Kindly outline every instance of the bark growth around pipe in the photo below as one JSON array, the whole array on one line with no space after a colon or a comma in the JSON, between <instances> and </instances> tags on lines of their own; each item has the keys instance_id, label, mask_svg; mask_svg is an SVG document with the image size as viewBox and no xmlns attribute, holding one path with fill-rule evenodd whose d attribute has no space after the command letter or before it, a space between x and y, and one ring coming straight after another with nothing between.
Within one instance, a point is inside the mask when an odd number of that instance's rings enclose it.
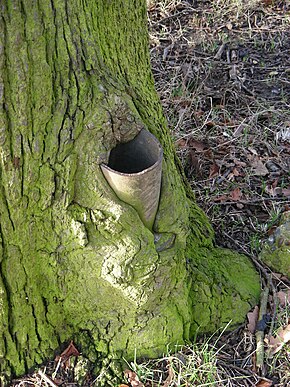
<instances>
[{"instance_id":1,"label":"bark growth around pipe","mask_svg":"<svg viewBox=\"0 0 290 387\"><path fill-rule=\"evenodd\" d=\"M8 0L0 4L0 271L0 374L3 385L13 375L21 374L50 356L58 346L73 338L92 361L124 356L130 358L136 349L139 356L160 354L168 345L190 339L198 326L203 331L212 331L229 320L240 321L259 293L257 276L246 258L214 247L212 230L204 214L194 204L189 190L183 181L155 90L149 63L145 2L140 0L106 1L61 0L37 1ZM120 201L108 185L99 168L100 164L108 161L109 151L118 144L132 140L145 127L159 139L164 150L163 177L160 202L155 224L155 236L146 228L132 207ZM108 385L110 379L106 376L104 383Z\"/></svg>"}]
</instances>

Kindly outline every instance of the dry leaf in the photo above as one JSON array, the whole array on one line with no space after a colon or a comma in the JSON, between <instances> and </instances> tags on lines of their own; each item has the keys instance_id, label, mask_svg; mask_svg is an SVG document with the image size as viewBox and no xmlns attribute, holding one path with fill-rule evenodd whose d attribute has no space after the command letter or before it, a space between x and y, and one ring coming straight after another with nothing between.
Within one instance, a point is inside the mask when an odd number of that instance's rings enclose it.
<instances>
[{"instance_id":1,"label":"dry leaf","mask_svg":"<svg viewBox=\"0 0 290 387\"><path fill-rule=\"evenodd\" d=\"M171 366L170 366L168 370L168 376L164 382L163 387L169 387L174 378L174 373Z\"/></svg>"},{"instance_id":2,"label":"dry leaf","mask_svg":"<svg viewBox=\"0 0 290 387\"><path fill-rule=\"evenodd\" d=\"M246 148L249 150L247 151L249 151L253 154L257 156L258 156L258 152L256 151L257 150L251 147Z\"/></svg>"},{"instance_id":3,"label":"dry leaf","mask_svg":"<svg viewBox=\"0 0 290 387\"><path fill-rule=\"evenodd\" d=\"M130 387L126 384L120 384L119 387Z\"/></svg>"},{"instance_id":4,"label":"dry leaf","mask_svg":"<svg viewBox=\"0 0 290 387\"><path fill-rule=\"evenodd\" d=\"M207 120L206 125L208 128L212 128L216 126L216 123L212 121L208 121Z\"/></svg>"},{"instance_id":5,"label":"dry leaf","mask_svg":"<svg viewBox=\"0 0 290 387\"><path fill-rule=\"evenodd\" d=\"M230 192L229 199L234 200L232 201L237 201L241 200L242 194L242 193L239 188L235 188L234 190Z\"/></svg>"},{"instance_id":6,"label":"dry leaf","mask_svg":"<svg viewBox=\"0 0 290 387\"><path fill-rule=\"evenodd\" d=\"M277 291L277 296L279 300L279 303L281 307L285 307L289 302L290 305L290 293L288 290L287 292L279 291L278 293Z\"/></svg>"},{"instance_id":7,"label":"dry leaf","mask_svg":"<svg viewBox=\"0 0 290 387\"><path fill-rule=\"evenodd\" d=\"M262 0L263 4L267 6L272 5L273 5L274 0Z\"/></svg>"},{"instance_id":8,"label":"dry leaf","mask_svg":"<svg viewBox=\"0 0 290 387\"><path fill-rule=\"evenodd\" d=\"M200 117L204 115L204 111L198 110L200 111L195 111L194 114L195 117Z\"/></svg>"},{"instance_id":9,"label":"dry leaf","mask_svg":"<svg viewBox=\"0 0 290 387\"><path fill-rule=\"evenodd\" d=\"M277 177L272 183L268 184L267 185L265 188L265 192L269 194L270 196L275 197L281 194L281 188L276 186L278 186L279 179Z\"/></svg>"},{"instance_id":10,"label":"dry leaf","mask_svg":"<svg viewBox=\"0 0 290 387\"><path fill-rule=\"evenodd\" d=\"M227 180L230 181L234 180L234 178L242 175L239 170L235 167L234 167L232 171L228 176Z\"/></svg>"},{"instance_id":11,"label":"dry leaf","mask_svg":"<svg viewBox=\"0 0 290 387\"><path fill-rule=\"evenodd\" d=\"M248 164L238 159L234 158L233 161L236 166L242 167L246 167L247 165Z\"/></svg>"},{"instance_id":12,"label":"dry leaf","mask_svg":"<svg viewBox=\"0 0 290 387\"><path fill-rule=\"evenodd\" d=\"M199 157L196 156L194 151L192 150L191 150L188 155L189 160L189 164L191 168L192 171L197 175L201 175L201 168L200 161Z\"/></svg>"},{"instance_id":13,"label":"dry leaf","mask_svg":"<svg viewBox=\"0 0 290 387\"><path fill-rule=\"evenodd\" d=\"M255 385L258 387L270 387L274 384L273 383L272 381L265 380L261 380Z\"/></svg>"},{"instance_id":14,"label":"dry leaf","mask_svg":"<svg viewBox=\"0 0 290 387\"><path fill-rule=\"evenodd\" d=\"M271 357L282 349L283 345L290 341L290 324L288 324L284 329L282 328L278 329L275 339L272 335L268 340L268 353L269 357Z\"/></svg>"},{"instance_id":15,"label":"dry leaf","mask_svg":"<svg viewBox=\"0 0 290 387\"><path fill-rule=\"evenodd\" d=\"M239 171L235 166L232 171L233 175L237 177L238 176L240 176L240 172Z\"/></svg>"},{"instance_id":16,"label":"dry leaf","mask_svg":"<svg viewBox=\"0 0 290 387\"><path fill-rule=\"evenodd\" d=\"M209 178L213 178L219 175L219 173L220 167L215 163L214 163L210 166L209 177Z\"/></svg>"},{"instance_id":17,"label":"dry leaf","mask_svg":"<svg viewBox=\"0 0 290 387\"><path fill-rule=\"evenodd\" d=\"M72 356L79 356L80 354L78 350L76 348L73 343L73 341L71 341L67 348L62 352L60 356L63 358L68 358Z\"/></svg>"},{"instance_id":18,"label":"dry leaf","mask_svg":"<svg viewBox=\"0 0 290 387\"><path fill-rule=\"evenodd\" d=\"M287 188L283 189L282 190L282 194L287 197L289 197L290 195L290 187Z\"/></svg>"},{"instance_id":19,"label":"dry leaf","mask_svg":"<svg viewBox=\"0 0 290 387\"><path fill-rule=\"evenodd\" d=\"M189 145L190 147L195 149L197 151L203 151L207 148L206 144L205 144L202 142L197 140L191 139L189 141Z\"/></svg>"},{"instance_id":20,"label":"dry leaf","mask_svg":"<svg viewBox=\"0 0 290 387\"><path fill-rule=\"evenodd\" d=\"M67 348L62 352L60 356L56 356L55 360L57 363L60 359L62 367L67 368L71 367L70 366L70 357L75 356L77 356L76 357L80 355L80 353L76 348L73 343L73 341L71 341Z\"/></svg>"},{"instance_id":21,"label":"dry leaf","mask_svg":"<svg viewBox=\"0 0 290 387\"><path fill-rule=\"evenodd\" d=\"M187 140L186 140L182 138L182 139L177 140L175 143L176 146L180 148L186 148L187 146Z\"/></svg>"},{"instance_id":22,"label":"dry leaf","mask_svg":"<svg viewBox=\"0 0 290 387\"><path fill-rule=\"evenodd\" d=\"M221 202L222 203L228 200L228 199L227 195L220 195L222 196L213 197L212 200L217 202Z\"/></svg>"},{"instance_id":23,"label":"dry leaf","mask_svg":"<svg viewBox=\"0 0 290 387\"><path fill-rule=\"evenodd\" d=\"M282 193L282 188L280 187L272 188L274 187L270 186L267 185L265 189L265 192L269 194L270 196L275 197L280 196Z\"/></svg>"},{"instance_id":24,"label":"dry leaf","mask_svg":"<svg viewBox=\"0 0 290 387\"><path fill-rule=\"evenodd\" d=\"M130 370L126 369L124 372L125 377L127 378L129 383L130 383L132 387L144 387L144 384L141 382L140 381L136 373Z\"/></svg>"},{"instance_id":25,"label":"dry leaf","mask_svg":"<svg viewBox=\"0 0 290 387\"><path fill-rule=\"evenodd\" d=\"M247 328L253 335L255 332L256 328L256 324L258 320L259 312L259 308L256 304L253 311L248 313L247 316L249 323L247 324Z\"/></svg>"},{"instance_id":26,"label":"dry leaf","mask_svg":"<svg viewBox=\"0 0 290 387\"><path fill-rule=\"evenodd\" d=\"M268 174L269 172L265 165L263 163L260 159L260 158L257 157L251 161L252 166L253 170L252 171L253 175L260 176L264 176Z\"/></svg>"},{"instance_id":27,"label":"dry leaf","mask_svg":"<svg viewBox=\"0 0 290 387\"><path fill-rule=\"evenodd\" d=\"M203 152L205 153L203 154L205 159L209 160L213 160L213 153L211 149L207 149Z\"/></svg>"}]
</instances>

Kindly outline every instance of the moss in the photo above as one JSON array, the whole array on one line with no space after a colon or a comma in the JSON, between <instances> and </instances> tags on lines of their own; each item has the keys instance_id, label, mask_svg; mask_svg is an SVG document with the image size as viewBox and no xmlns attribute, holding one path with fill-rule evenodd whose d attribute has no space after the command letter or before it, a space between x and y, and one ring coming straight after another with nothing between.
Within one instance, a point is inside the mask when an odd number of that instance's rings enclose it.
<instances>
[{"instance_id":1,"label":"moss","mask_svg":"<svg viewBox=\"0 0 290 387\"><path fill-rule=\"evenodd\" d=\"M290 277L290 212L286 211L281 217L279 226L275 230L273 234L269 237L267 242L265 243L261 252L259 256L261 260L271 267L272 269Z\"/></svg>"},{"instance_id":2,"label":"moss","mask_svg":"<svg viewBox=\"0 0 290 387\"><path fill-rule=\"evenodd\" d=\"M194 254L190 259L189 267L192 271L193 307L193 319L195 322L192 326L192 335L197 331L215 332L219 327L231 322L233 326L243 322L249 309L258 302L260 293L259 277L249 259L245 256L236 253L226 249L205 249L200 251L200 255Z\"/></svg>"}]
</instances>

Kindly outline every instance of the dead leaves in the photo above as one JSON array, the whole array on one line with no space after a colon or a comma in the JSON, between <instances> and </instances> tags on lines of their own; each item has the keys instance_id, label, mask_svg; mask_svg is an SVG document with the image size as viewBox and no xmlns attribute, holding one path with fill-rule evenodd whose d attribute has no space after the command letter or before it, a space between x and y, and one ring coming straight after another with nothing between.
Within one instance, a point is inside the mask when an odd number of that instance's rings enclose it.
<instances>
[{"instance_id":1,"label":"dead leaves","mask_svg":"<svg viewBox=\"0 0 290 387\"><path fill-rule=\"evenodd\" d=\"M139 379L138 375L134 372L128 369L127 368L124 372L124 376L126 377L128 381L131 385L133 387L145 387L144 385Z\"/></svg>"},{"instance_id":2,"label":"dead leaves","mask_svg":"<svg viewBox=\"0 0 290 387\"><path fill-rule=\"evenodd\" d=\"M272 335L267 341L268 341L268 349L267 353L270 358L274 356L275 354L281 350L284 345L290 341L290 324L289 324L284 328L279 328L274 338Z\"/></svg>"},{"instance_id":3,"label":"dead leaves","mask_svg":"<svg viewBox=\"0 0 290 387\"><path fill-rule=\"evenodd\" d=\"M220 171L220 167L214 162L215 163L211 164L209 172L209 179L211 179L218 176Z\"/></svg>"},{"instance_id":4,"label":"dead leaves","mask_svg":"<svg viewBox=\"0 0 290 387\"><path fill-rule=\"evenodd\" d=\"M164 382L163 385L163 387L168 387L172 384L171 383L174 379L174 373L171 366L170 368L169 366L168 371L168 376Z\"/></svg>"},{"instance_id":5,"label":"dead leaves","mask_svg":"<svg viewBox=\"0 0 290 387\"><path fill-rule=\"evenodd\" d=\"M290 322L287 325L278 329L275 334L266 336L265 339L265 344L267 344L267 357L271 358L282 349L284 345L290 341ZM248 321L247 328L250 333L253 334L260 329L258 320L259 316L259 307L256 305L252 311L247 314ZM281 290L275 294L279 303L279 308L282 309L290 305L290 289L283 291ZM269 300L271 308L276 308L273 304L273 300L270 298ZM267 386L267 384L263 384L261 380L257 386ZM267 325L267 324L263 328L264 331Z\"/></svg>"},{"instance_id":6,"label":"dead leaves","mask_svg":"<svg viewBox=\"0 0 290 387\"><path fill-rule=\"evenodd\" d=\"M253 311L248 313L247 315L248 321L247 329L253 334L255 333L257 321L258 321L259 311L259 307L256 305Z\"/></svg>"},{"instance_id":7,"label":"dead leaves","mask_svg":"<svg viewBox=\"0 0 290 387\"><path fill-rule=\"evenodd\" d=\"M251 164L252 172L251 170L252 175L257 176L265 176L269 174L269 172L267 168L263 162L261 158L255 155L251 155L248 157Z\"/></svg>"},{"instance_id":8,"label":"dead leaves","mask_svg":"<svg viewBox=\"0 0 290 387\"><path fill-rule=\"evenodd\" d=\"M260 380L256 385L256 387L270 387L274 384L273 383L272 381L264 380Z\"/></svg>"},{"instance_id":9,"label":"dead leaves","mask_svg":"<svg viewBox=\"0 0 290 387\"><path fill-rule=\"evenodd\" d=\"M285 307L288 304L290 304L290 290L289 290L285 292L284 291L280 291L276 294L279 300L279 303L281 307Z\"/></svg>"},{"instance_id":10,"label":"dead leaves","mask_svg":"<svg viewBox=\"0 0 290 387\"><path fill-rule=\"evenodd\" d=\"M236 188L230 192L229 197L232 201L240 201L242 197L242 193L240 189L241 188Z\"/></svg>"},{"instance_id":11,"label":"dead leaves","mask_svg":"<svg viewBox=\"0 0 290 387\"><path fill-rule=\"evenodd\" d=\"M230 141L225 134L214 139L212 143L207 139L198 139L191 137L180 138L175 145L182 151L182 155L187 154L187 165L189 172L189 176L193 174L197 178L203 181L210 181L214 179L211 183L211 190L229 188L232 181L238 185L241 191L245 185L248 192L249 179L253 182L252 185L257 185L257 187L250 187L260 193L261 187L261 178L265 184L263 193L273 197L290 197L290 186L282 186L284 174L290 169L285 159L281 159L276 151L272 149L268 143L264 142L260 144L252 144L244 149L235 149L234 132ZM285 151L290 152L289 146ZM227 200L231 201L231 197L227 197ZM240 200L240 198L235 198L234 201ZM222 124L217 124L213 123L213 126ZM222 203L222 198L218 199Z\"/></svg>"},{"instance_id":12,"label":"dead leaves","mask_svg":"<svg viewBox=\"0 0 290 387\"><path fill-rule=\"evenodd\" d=\"M60 369L66 372L70 369L71 365L70 363L72 357L76 357L80 356L80 353L75 346L73 342L74 341L71 341L65 350L59 355L55 357L55 361L56 367L52 375L52 380L55 386L56 385L61 385L63 382L62 377L59 378L55 377L59 374ZM61 375L63 373L61 372L60 372Z\"/></svg>"},{"instance_id":13,"label":"dead leaves","mask_svg":"<svg viewBox=\"0 0 290 387\"><path fill-rule=\"evenodd\" d=\"M212 199L216 202L224 203L225 202L238 202L242 200L243 198L243 194L241 190L238 187L233 190L232 190L227 194L221 195L214 198ZM242 206L243 206L240 202L239 204Z\"/></svg>"},{"instance_id":14,"label":"dead leaves","mask_svg":"<svg viewBox=\"0 0 290 387\"><path fill-rule=\"evenodd\" d=\"M73 341L71 341L67 348L62 352L60 356L56 356L55 361L59 363L60 363L63 368L69 368L70 366L70 360L72 356L78 357L79 355L80 357L80 353L76 348L73 343Z\"/></svg>"},{"instance_id":15,"label":"dead leaves","mask_svg":"<svg viewBox=\"0 0 290 387\"><path fill-rule=\"evenodd\" d=\"M124 371L124 375L131 387L145 387L145 386L139 379L138 375L134 372L131 370L127 369ZM166 378L162 383L163 384L158 383L158 386L163 387L167 387L171 386L175 376L174 373L171 363L172 358L170 357L168 360L167 368L167 372L168 374ZM121 387L129 387L129 386L125 384L122 384L118 386Z\"/></svg>"}]
</instances>

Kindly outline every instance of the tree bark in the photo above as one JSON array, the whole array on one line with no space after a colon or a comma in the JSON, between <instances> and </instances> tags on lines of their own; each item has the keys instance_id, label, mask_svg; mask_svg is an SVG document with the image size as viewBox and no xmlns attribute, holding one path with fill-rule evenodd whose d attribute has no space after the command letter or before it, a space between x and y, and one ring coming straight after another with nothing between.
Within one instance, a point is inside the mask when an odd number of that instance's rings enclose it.
<instances>
[{"instance_id":1,"label":"tree bark","mask_svg":"<svg viewBox=\"0 0 290 387\"><path fill-rule=\"evenodd\" d=\"M195 332L212 332L229 321L240 322L259 294L259 280L252 265L245 257L214 247L212 228L202 211L195 205L192 194L180 170L156 93L150 67L146 21L146 5L144 0L123 0L119 1L57 0L43 1L7 0L1 3L0 34L0 332L0 372L3 385L13 376L22 374L51 355L56 348L73 338L83 352L92 360L133 356L135 348L138 356L157 356L170 344L181 343L191 338ZM99 166L108 161L110 150L120 143L133 139L144 127L154 134L162 144L164 154L161 196L153 232L145 227L134 208L118 199L106 181Z\"/></svg>"}]
</instances>

